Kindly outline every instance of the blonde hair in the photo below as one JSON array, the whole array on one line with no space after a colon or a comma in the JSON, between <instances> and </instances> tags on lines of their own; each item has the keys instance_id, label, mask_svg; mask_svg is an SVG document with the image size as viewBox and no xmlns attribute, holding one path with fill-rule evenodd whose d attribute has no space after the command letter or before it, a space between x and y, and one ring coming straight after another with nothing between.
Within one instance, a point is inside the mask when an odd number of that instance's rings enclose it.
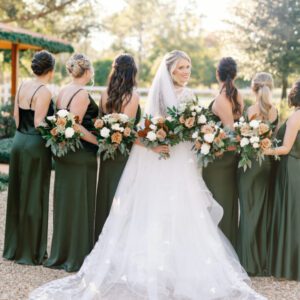
<instances>
[{"instance_id":1,"label":"blonde hair","mask_svg":"<svg viewBox=\"0 0 300 300\"><path fill-rule=\"evenodd\" d=\"M78 78L82 77L87 70L92 70L92 66L91 62L88 57L83 54L73 54L69 59L66 64L67 72L68 70L69 74L73 76L74 78Z\"/></svg>"},{"instance_id":2,"label":"blonde hair","mask_svg":"<svg viewBox=\"0 0 300 300\"><path fill-rule=\"evenodd\" d=\"M189 56L184 52L179 50L173 50L166 55L166 62L167 68L172 79L174 80L173 76L172 74L176 67L177 63L179 59L184 59L188 61L191 65L191 60Z\"/></svg>"},{"instance_id":3,"label":"blonde hair","mask_svg":"<svg viewBox=\"0 0 300 300\"><path fill-rule=\"evenodd\" d=\"M251 85L252 89L256 95L256 96L259 106L260 113L263 118L264 119L268 119L269 115L269 112L272 107L271 102L272 98L273 80L272 75L268 73L262 72L261 73L257 73L252 80L252 84Z\"/></svg>"}]
</instances>

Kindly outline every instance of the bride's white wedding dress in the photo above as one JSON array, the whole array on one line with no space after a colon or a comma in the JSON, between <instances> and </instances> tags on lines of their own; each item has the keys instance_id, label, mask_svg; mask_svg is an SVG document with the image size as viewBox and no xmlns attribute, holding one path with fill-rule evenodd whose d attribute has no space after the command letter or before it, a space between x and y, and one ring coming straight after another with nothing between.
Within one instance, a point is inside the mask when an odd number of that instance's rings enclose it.
<instances>
[{"instance_id":1,"label":"bride's white wedding dress","mask_svg":"<svg viewBox=\"0 0 300 300\"><path fill-rule=\"evenodd\" d=\"M223 214L222 208L212 197L203 180L192 152L190 143L182 143L170 149L170 159L160 161L157 154L138 145L134 146L118 187L110 214L98 241L90 255L86 259L80 271L75 275L47 283L37 289L30 295L30 299L83 300L140 300L144 299L155 300L212 300L265 299L248 286L249 279L231 246L217 226ZM185 102L187 88L176 100Z\"/></svg>"}]
</instances>

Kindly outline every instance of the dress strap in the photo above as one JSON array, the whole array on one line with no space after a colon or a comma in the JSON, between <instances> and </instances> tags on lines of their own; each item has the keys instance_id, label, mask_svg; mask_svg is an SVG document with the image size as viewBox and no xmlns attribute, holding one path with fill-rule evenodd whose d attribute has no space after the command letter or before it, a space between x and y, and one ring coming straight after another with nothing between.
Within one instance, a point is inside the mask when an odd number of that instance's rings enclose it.
<instances>
[{"instance_id":1,"label":"dress strap","mask_svg":"<svg viewBox=\"0 0 300 300\"><path fill-rule=\"evenodd\" d=\"M35 95L40 88L44 86L44 84L41 85L36 89L31 98L30 103L30 110L32 107L32 102Z\"/></svg>"},{"instance_id":2,"label":"dress strap","mask_svg":"<svg viewBox=\"0 0 300 300\"><path fill-rule=\"evenodd\" d=\"M79 89L73 94L68 103L66 107L67 111L68 110L72 101L77 94L82 90L84 89L81 88Z\"/></svg>"}]
</instances>

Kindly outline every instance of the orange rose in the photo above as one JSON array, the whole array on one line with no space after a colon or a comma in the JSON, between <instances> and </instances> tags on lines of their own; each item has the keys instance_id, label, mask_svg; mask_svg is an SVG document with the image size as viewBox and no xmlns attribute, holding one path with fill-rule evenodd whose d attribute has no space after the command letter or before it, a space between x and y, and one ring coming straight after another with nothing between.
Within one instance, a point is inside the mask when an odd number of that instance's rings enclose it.
<instances>
[{"instance_id":1,"label":"orange rose","mask_svg":"<svg viewBox=\"0 0 300 300\"><path fill-rule=\"evenodd\" d=\"M214 129L209 125L203 125L201 128L201 132L205 134L213 133L214 131Z\"/></svg>"},{"instance_id":2,"label":"orange rose","mask_svg":"<svg viewBox=\"0 0 300 300\"><path fill-rule=\"evenodd\" d=\"M132 130L128 127L127 126L124 130L124 133L123 133L125 137L128 137L130 135L131 131Z\"/></svg>"},{"instance_id":3,"label":"orange rose","mask_svg":"<svg viewBox=\"0 0 300 300\"><path fill-rule=\"evenodd\" d=\"M271 140L268 138L266 138L262 140L261 143L261 148L264 150L271 148L272 144Z\"/></svg>"},{"instance_id":4,"label":"orange rose","mask_svg":"<svg viewBox=\"0 0 300 300\"><path fill-rule=\"evenodd\" d=\"M101 119L97 119L94 124L95 128L99 129L103 127L104 125L104 121Z\"/></svg>"},{"instance_id":5,"label":"orange rose","mask_svg":"<svg viewBox=\"0 0 300 300\"><path fill-rule=\"evenodd\" d=\"M202 145L199 141L196 141L194 145L195 145L195 149L198 150L200 150Z\"/></svg>"},{"instance_id":6,"label":"orange rose","mask_svg":"<svg viewBox=\"0 0 300 300\"><path fill-rule=\"evenodd\" d=\"M186 119L185 124L186 127L188 128L192 128L194 126L195 122L195 117L188 117L190 118Z\"/></svg>"},{"instance_id":7,"label":"orange rose","mask_svg":"<svg viewBox=\"0 0 300 300\"><path fill-rule=\"evenodd\" d=\"M214 141L217 145L218 144L220 143L222 139L218 136L216 137L215 137Z\"/></svg>"},{"instance_id":8,"label":"orange rose","mask_svg":"<svg viewBox=\"0 0 300 300\"><path fill-rule=\"evenodd\" d=\"M50 130L51 135L55 137L56 136L58 135L58 131L56 127L55 126L52 130L51 128L51 132Z\"/></svg>"},{"instance_id":9,"label":"orange rose","mask_svg":"<svg viewBox=\"0 0 300 300\"><path fill-rule=\"evenodd\" d=\"M249 135L251 132L251 128L248 124L244 124L241 128L240 130L242 135L245 136L249 136Z\"/></svg>"},{"instance_id":10,"label":"orange rose","mask_svg":"<svg viewBox=\"0 0 300 300\"><path fill-rule=\"evenodd\" d=\"M75 123L74 125L73 123L73 128L75 132L80 132L80 126L79 125Z\"/></svg>"},{"instance_id":11,"label":"orange rose","mask_svg":"<svg viewBox=\"0 0 300 300\"><path fill-rule=\"evenodd\" d=\"M220 139L223 139L227 137L227 134L223 131L221 131L218 136Z\"/></svg>"},{"instance_id":12,"label":"orange rose","mask_svg":"<svg viewBox=\"0 0 300 300\"><path fill-rule=\"evenodd\" d=\"M56 123L57 126L60 126L65 127L65 126L67 122L65 118L58 117Z\"/></svg>"},{"instance_id":13,"label":"orange rose","mask_svg":"<svg viewBox=\"0 0 300 300\"><path fill-rule=\"evenodd\" d=\"M180 116L179 121L182 125L183 124L185 123L185 120L183 116Z\"/></svg>"},{"instance_id":14,"label":"orange rose","mask_svg":"<svg viewBox=\"0 0 300 300\"><path fill-rule=\"evenodd\" d=\"M258 132L259 130L259 135L262 135L268 132L270 129L268 125L264 123L260 123L259 125Z\"/></svg>"},{"instance_id":15,"label":"orange rose","mask_svg":"<svg viewBox=\"0 0 300 300\"><path fill-rule=\"evenodd\" d=\"M122 140L122 134L120 132L116 132L112 134L111 139L113 143L120 144Z\"/></svg>"},{"instance_id":16,"label":"orange rose","mask_svg":"<svg viewBox=\"0 0 300 300\"><path fill-rule=\"evenodd\" d=\"M165 140L167 134L166 133L163 129L159 129L156 134L157 138L161 141Z\"/></svg>"}]
</instances>

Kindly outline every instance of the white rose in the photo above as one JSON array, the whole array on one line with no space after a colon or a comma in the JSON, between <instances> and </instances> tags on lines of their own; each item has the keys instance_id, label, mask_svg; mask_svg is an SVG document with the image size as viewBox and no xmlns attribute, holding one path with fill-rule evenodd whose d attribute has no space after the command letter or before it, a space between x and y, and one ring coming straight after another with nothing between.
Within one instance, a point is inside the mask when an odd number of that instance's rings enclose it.
<instances>
[{"instance_id":1,"label":"white rose","mask_svg":"<svg viewBox=\"0 0 300 300\"><path fill-rule=\"evenodd\" d=\"M154 116L151 120L151 121L153 124L157 124L159 119L161 119L161 117L159 116L155 117Z\"/></svg>"},{"instance_id":2,"label":"white rose","mask_svg":"<svg viewBox=\"0 0 300 300\"><path fill-rule=\"evenodd\" d=\"M116 131L120 130L120 127L118 123L114 124L113 124L111 128L114 130L118 130Z\"/></svg>"},{"instance_id":3,"label":"white rose","mask_svg":"<svg viewBox=\"0 0 300 300\"><path fill-rule=\"evenodd\" d=\"M151 141L155 141L157 137L156 138L156 134L152 131L150 131L149 133L148 131L146 138L150 140Z\"/></svg>"},{"instance_id":4,"label":"white rose","mask_svg":"<svg viewBox=\"0 0 300 300\"><path fill-rule=\"evenodd\" d=\"M259 137L255 136L254 136L250 138L250 142L253 144L254 143L258 143L259 141Z\"/></svg>"},{"instance_id":5,"label":"white rose","mask_svg":"<svg viewBox=\"0 0 300 300\"><path fill-rule=\"evenodd\" d=\"M58 111L57 114L58 116L62 118L66 117L69 113L67 110L63 109L62 109Z\"/></svg>"},{"instance_id":6,"label":"white rose","mask_svg":"<svg viewBox=\"0 0 300 300\"><path fill-rule=\"evenodd\" d=\"M245 121L244 117L240 117L239 121L242 122L244 122Z\"/></svg>"},{"instance_id":7,"label":"white rose","mask_svg":"<svg viewBox=\"0 0 300 300\"><path fill-rule=\"evenodd\" d=\"M237 122L234 123L234 128L238 127L239 125L239 123Z\"/></svg>"},{"instance_id":8,"label":"white rose","mask_svg":"<svg viewBox=\"0 0 300 300\"><path fill-rule=\"evenodd\" d=\"M201 114L198 118L198 124L205 124L207 121L207 117L206 119L205 115L202 114L202 116Z\"/></svg>"},{"instance_id":9,"label":"white rose","mask_svg":"<svg viewBox=\"0 0 300 300\"><path fill-rule=\"evenodd\" d=\"M242 138L240 142L241 147L243 147L249 144L249 139L247 138Z\"/></svg>"},{"instance_id":10,"label":"white rose","mask_svg":"<svg viewBox=\"0 0 300 300\"><path fill-rule=\"evenodd\" d=\"M195 112L190 113L193 115L191 116L196 116L198 114Z\"/></svg>"},{"instance_id":11,"label":"white rose","mask_svg":"<svg viewBox=\"0 0 300 300\"><path fill-rule=\"evenodd\" d=\"M202 143L201 150L201 154L207 155L209 153L211 146L208 144L204 143L203 145Z\"/></svg>"},{"instance_id":12,"label":"white rose","mask_svg":"<svg viewBox=\"0 0 300 300\"><path fill-rule=\"evenodd\" d=\"M258 128L259 124L259 121L257 120L253 120L249 123L250 127L254 128Z\"/></svg>"},{"instance_id":13,"label":"white rose","mask_svg":"<svg viewBox=\"0 0 300 300\"><path fill-rule=\"evenodd\" d=\"M129 117L125 114L120 114L120 116L121 122L125 123L129 121Z\"/></svg>"},{"instance_id":14,"label":"white rose","mask_svg":"<svg viewBox=\"0 0 300 300\"><path fill-rule=\"evenodd\" d=\"M54 116L49 116L48 115L47 120L52 121L56 121L56 117Z\"/></svg>"},{"instance_id":15,"label":"white rose","mask_svg":"<svg viewBox=\"0 0 300 300\"><path fill-rule=\"evenodd\" d=\"M198 132L197 131L192 134L192 138L195 139L198 137Z\"/></svg>"},{"instance_id":16,"label":"white rose","mask_svg":"<svg viewBox=\"0 0 300 300\"><path fill-rule=\"evenodd\" d=\"M148 127L154 131L157 129L157 126L156 126L152 124Z\"/></svg>"},{"instance_id":17,"label":"white rose","mask_svg":"<svg viewBox=\"0 0 300 300\"><path fill-rule=\"evenodd\" d=\"M65 131L65 137L68 138L72 138L75 133L74 129L70 127L68 127Z\"/></svg>"},{"instance_id":18,"label":"white rose","mask_svg":"<svg viewBox=\"0 0 300 300\"><path fill-rule=\"evenodd\" d=\"M211 133L206 134L204 136L204 140L209 143L212 143L214 139L215 135Z\"/></svg>"},{"instance_id":19,"label":"white rose","mask_svg":"<svg viewBox=\"0 0 300 300\"><path fill-rule=\"evenodd\" d=\"M259 148L259 143L253 143L253 148Z\"/></svg>"},{"instance_id":20,"label":"white rose","mask_svg":"<svg viewBox=\"0 0 300 300\"><path fill-rule=\"evenodd\" d=\"M200 113L202 111L202 107L201 106L197 106L196 111L198 113Z\"/></svg>"},{"instance_id":21,"label":"white rose","mask_svg":"<svg viewBox=\"0 0 300 300\"><path fill-rule=\"evenodd\" d=\"M110 130L107 128L105 127L101 129L100 134L101 136L105 138L109 137Z\"/></svg>"},{"instance_id":22,"label":"white rose","mask_svg":"<svg viewBox=\"0 0 300 300\"><path fill-rule=\"evenodd\" d=\"M174 119L170 116L169 116L165 119L168 120L170 122L174 121L172 120Z\"/></svg>"}]
</instances>

